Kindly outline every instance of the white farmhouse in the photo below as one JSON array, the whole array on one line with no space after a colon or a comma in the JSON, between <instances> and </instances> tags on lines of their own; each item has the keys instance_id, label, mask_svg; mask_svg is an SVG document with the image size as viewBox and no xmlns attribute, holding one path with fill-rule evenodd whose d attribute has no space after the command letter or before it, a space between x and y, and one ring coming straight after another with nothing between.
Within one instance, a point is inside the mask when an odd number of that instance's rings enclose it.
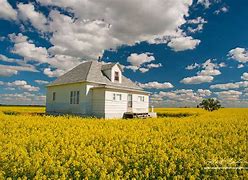
<instances>
[{"instance_id":1,"label":"white farmhouse","mask_svg":"<svg viewBox=\"0 0 248 180\"><path fill-rule=\"evenodd\" d=\"M46 107L46 112L49 114L60 114L64 113L69 114L75 114L87 116L93 116L105 118L122 118L125 113L147 114L149 110L149 93L145 91L123 75L123 71L121 67L118 63L114 64L110 63L107 64L102 62L94 61L86 61L63 75L47 86Z\"/></svg>"}]
</instances>

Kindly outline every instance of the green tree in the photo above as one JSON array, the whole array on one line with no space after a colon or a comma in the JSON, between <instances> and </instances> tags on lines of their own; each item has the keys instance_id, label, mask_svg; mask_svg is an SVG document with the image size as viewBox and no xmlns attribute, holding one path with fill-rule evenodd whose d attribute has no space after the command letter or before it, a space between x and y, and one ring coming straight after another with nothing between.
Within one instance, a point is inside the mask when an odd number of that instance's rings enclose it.
<instances>
[{"instance_id":1,"label":"green tree","mask_svg":"<svg viewBox=\"0 0 248 180\"><path fill-rule=\"evenodd\" d=\"M215 99L211 98L206 99L202 100L203 101L199 104L199 108L200 107L206 110L211 111L217 110L222 107L221 106L221 105L219 101Z\"/></svg>"}]
</instances>

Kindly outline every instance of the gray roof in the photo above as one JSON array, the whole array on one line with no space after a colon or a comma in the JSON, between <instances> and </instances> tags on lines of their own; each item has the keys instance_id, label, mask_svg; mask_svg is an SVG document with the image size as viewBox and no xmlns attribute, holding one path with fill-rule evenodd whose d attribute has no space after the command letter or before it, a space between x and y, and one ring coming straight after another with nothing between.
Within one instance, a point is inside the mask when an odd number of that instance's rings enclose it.
<instances>
[{"instance_id":1,"label":"gray roof","mask_svg":"<svg viewBox=\"0 0 248 180\"><path fill-rule=\"evenodd\" d=\"M63 75L59 77L54 81L51 83L47 85L49 86L60 85L64 84L82 82L92 82L110 86L127 88L129 89L142 90L140 91L144 90L141 88L129 79L122 75L122 83L116 83L112 82L107 76L106 77L102 71L113 67L116 64L111 63L107 64L102 63L104 62L92 61L87 61L77 66ZM121 69L120 65L119 66Z\"/></svg>"}]
</instances>

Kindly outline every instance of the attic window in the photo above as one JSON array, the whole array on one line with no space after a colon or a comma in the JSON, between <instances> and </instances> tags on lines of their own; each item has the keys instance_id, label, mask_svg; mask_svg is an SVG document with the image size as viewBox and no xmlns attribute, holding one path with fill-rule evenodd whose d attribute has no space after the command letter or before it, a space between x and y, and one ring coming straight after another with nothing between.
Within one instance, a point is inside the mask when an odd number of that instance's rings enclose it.
<instances>
[{"instance_id":1,"label":"attic window","mask_svg":"<svg viewBox=\"0 0 248 180\"><path fill-rule=\"evenodd\" d=\"M115 71L114 78L115 81L119 81L119 72L117 71Z\"/></svg>"}]
</instances>

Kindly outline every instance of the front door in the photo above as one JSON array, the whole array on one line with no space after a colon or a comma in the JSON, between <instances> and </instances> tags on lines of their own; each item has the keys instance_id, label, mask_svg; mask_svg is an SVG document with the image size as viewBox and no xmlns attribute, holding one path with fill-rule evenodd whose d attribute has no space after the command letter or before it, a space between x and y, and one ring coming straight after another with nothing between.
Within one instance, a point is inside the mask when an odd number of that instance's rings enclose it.
<instances>
[{"instance_id":1,"label":"front door","mask_svg":"<svg viewBox=\"0 0 248 180\"><path fill-rule=\"evenodd\" d=\"M132 94L128 94L127 103L127 110L128 112L132 112L133 103L132 100Z\"/></svg>"}]
</instances>

